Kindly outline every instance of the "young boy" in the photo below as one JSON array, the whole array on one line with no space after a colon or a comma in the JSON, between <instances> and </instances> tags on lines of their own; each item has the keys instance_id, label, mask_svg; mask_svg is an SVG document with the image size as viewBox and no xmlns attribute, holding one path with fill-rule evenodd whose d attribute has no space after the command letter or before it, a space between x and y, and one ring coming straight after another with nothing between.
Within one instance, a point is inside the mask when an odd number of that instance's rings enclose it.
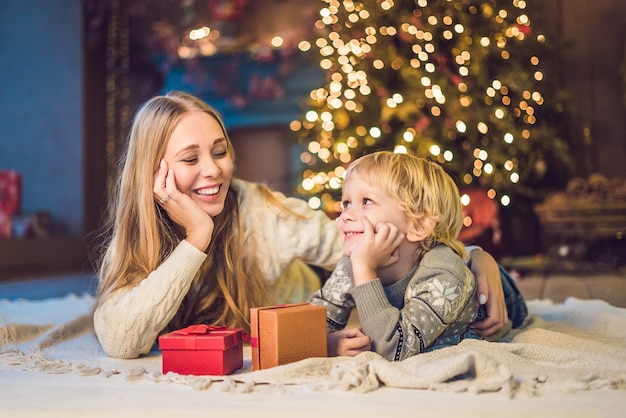
<instances>
[{"instance_id":1,"label":"young boy","mask_svg":"<svg viewBox=\"0 0 626 418\"><path fill-rule=\"evenodd\" d=\"M398 361L423 352L458 343L465 338L481 338L468 328L477 318L480 306L476 297L476 279L464 261L467 257L462 243L456 240L462 225L462 213L458 189L451 177L438 164L410 155L381 151L359 158L350 165L346 173L342 194L342 211L336 222L343 237L344 256L322 288L313 294L310 302L327 307L327 319L329 355L353 355L371 349L389 360ZM344 329L355 305L362 329Z\"/></svg>"}]
</instances>

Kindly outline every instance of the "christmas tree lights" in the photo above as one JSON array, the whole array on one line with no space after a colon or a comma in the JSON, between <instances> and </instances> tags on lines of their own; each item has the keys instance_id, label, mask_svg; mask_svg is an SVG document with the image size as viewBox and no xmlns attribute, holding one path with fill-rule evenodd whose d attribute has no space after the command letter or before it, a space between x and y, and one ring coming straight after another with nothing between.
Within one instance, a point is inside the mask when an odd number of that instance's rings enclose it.
<instances>
[{"instance_id":1,"label":"christmas tree lights","mask_svg":"<svg viewBox=\"0 0 626 418\"><path fill-rule=\"evenodd\" d=\"M563 167L568 166L568 146L555 130L554 116L563 111L563 103L546 103L545 78L542 56L547 52L547 38L532 25L527 2L522 0L402 0L356 1L323 0L317 25L320 35L312 43L303 42L301 48L319 51L319 65L327 75L327 82L310 93L302 119L291 122L291 128L306 147L300 157L305 167L297 192L308 199L311 206L332 213L337 212L342 178L346 165L362 154L379 149L409 152L436 160L455 177L460 187L479 187L502 205L508 205L516 194L531 194L545 179L551 163Z\"/></svg>"}]
</instances>

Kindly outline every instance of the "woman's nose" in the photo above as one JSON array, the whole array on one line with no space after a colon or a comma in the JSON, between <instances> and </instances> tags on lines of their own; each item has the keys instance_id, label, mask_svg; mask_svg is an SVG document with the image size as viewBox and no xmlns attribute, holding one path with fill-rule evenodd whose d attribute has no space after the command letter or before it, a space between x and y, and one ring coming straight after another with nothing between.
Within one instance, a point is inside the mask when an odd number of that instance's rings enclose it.
<instances>
[{"instance_id":1,"label":"woman's nose","mask_svg":"<svg viewBox=\"0 0 626 418\"><path fill-rule=\"evenodd\" d=\"M221 171L221 170L219 166L215 161L213 158L208 158L204 160L201 172L201 175L205 177L215 177L219 175Z\"/></svg>"}]
</instances>

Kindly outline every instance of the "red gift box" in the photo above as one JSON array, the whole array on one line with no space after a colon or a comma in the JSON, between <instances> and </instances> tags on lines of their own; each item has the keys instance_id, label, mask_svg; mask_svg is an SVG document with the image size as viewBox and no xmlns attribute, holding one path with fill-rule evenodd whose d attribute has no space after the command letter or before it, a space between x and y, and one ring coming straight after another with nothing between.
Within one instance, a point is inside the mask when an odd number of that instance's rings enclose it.
<instances>
[{"instance_id":1,"label":"red gift box","mask_svg":"<svg viewBox=\"0 0 626 418\"><path fill-rule=\"evenodd\" d=\"M22 182L22 178L20 173L14 170L0 170L0 238L12 238L12 228L13 216L21 211Z\"/></svg>"},{"instance_id":2,"label":"red gift box","mask_svg":"<svg viewBox=\"0 0 626 418\"><path fill-rule=\"evenodd\" d=\"M15 170L0 170L0 212L5 214L12 215L21 211L22 181L21 174Z\"/></svg>"},{"instance_id":3,"label":"red gift box","mask_svg":"<svg viewBox=\"0 0 626 418\"><path fill-rule=\"evenodd\" d=\"M159 347L162 352L162 370L163 374L170 372L186 375L227 375L243 366L243 330L239 328L234 329L225 327L211 326L201 324L192 326L165 334L159 337Z\"/></svg>"},{"instance_id":4,"label":"red gift box","mask_svg":"<svg viewBox=\"0 0 626 418\"><path fill-rule=\"evenodd\" d=\"M11 238L12 236L12 215L4 213L0 210L0 238Z\"/></svg>"}]
</instances>

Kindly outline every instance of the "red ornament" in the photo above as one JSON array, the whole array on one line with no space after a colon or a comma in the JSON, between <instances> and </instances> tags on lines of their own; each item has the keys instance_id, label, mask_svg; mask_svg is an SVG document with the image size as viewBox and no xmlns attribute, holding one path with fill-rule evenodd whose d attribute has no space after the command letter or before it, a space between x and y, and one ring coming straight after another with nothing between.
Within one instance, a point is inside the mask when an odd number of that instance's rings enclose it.
<instances>
[{"instance_id":1,"label":"red ornament","mask_svg":"<svg viewBox=\"0 0 626 418\"><path fill-rule=\"evenodd\" d=\"M247 4L248 0L208 0L209 7L211 11L213 17L218 20L223 20L227 21L231 20L236 20L240 18Z\"/></svg>"},{"instance_id":2,"label":"red ornament","mask_svg":"<svg viewBox=\"0 0 626 418\"><path fill-rule=\"evenodd\" d=\"M418 132L420 132L420 133L424 131L430 126L431 122L430 118L424 115L422 115L414 125L414 129Z\"/></svg>"},{"instance_id":3,"label":"red ornament","mask_svg":"<svg viewBox=\"0 0 626 418\"><path fill-rule=\"evenodd\" d=\"M516 26L520 32L527 36L531 34L532 32L531 28L530 26L522 25L516 25Z\"/></svg>"},{"instance_id":4,"label":"red ornament","mask_svg":"<svg viewBox=\"0 0 626 418\"><path fill-rule=\"evenodd\" d=\"M461 230L458 239L467 245L478 245L490 253L495 257L501 256L505 249L504 240L502 234L499 209L498 204L492 199L488 197L486 191L480 188L472 188L461 190L461 194L467 194L470 198L470 203L463 207L464 226Z\"/></svg>"}]
</instances>

